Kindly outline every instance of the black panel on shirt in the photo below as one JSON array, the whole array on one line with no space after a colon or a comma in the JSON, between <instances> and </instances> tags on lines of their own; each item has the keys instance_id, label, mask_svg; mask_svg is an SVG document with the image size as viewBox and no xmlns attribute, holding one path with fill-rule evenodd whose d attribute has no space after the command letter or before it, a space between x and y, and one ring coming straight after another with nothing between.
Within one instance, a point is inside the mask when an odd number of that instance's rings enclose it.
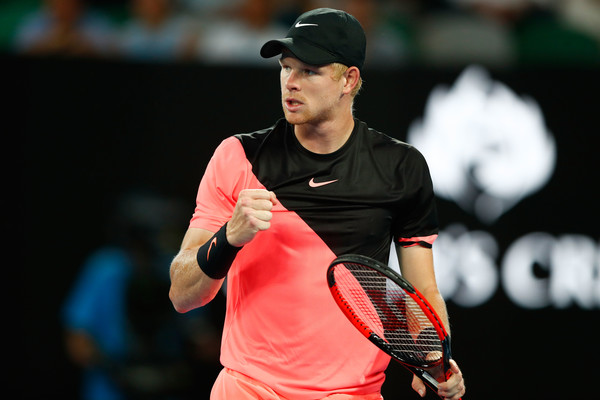
<instances>
[{"instance_id":1,"label":"black panel on shirt","mask_svg":"<svg viewBox=\"0 0 600 400\"><path fill-rule=\"evenodd\" d=\"M286 209L296 212L330 248L335 254L360 253L387 263L391 238L407 238L437 234L437 217L432 186L428 168L422 155L412 146L371 129L363 122L356 120L354 129L348 141L336 152L324 155L312 153L300 145L293 132L293 127L283 119L270 128L252 133L235 135L241 142L254 174L267 189L275 192L279 200ZM337 181L318 187L310 187L311 178L316 182Z\"/></svg>"}]
</instances>

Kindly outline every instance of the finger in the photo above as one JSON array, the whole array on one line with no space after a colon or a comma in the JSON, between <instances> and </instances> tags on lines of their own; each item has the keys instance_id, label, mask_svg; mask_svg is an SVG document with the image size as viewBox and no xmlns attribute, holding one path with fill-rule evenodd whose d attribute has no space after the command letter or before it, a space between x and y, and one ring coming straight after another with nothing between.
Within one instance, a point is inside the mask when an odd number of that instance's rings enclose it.
<instances>
[{"instance_id":1,"label":"finger","mask_svg":"<svg viewBox=\"0 0 600 400\"><path fill-rule=\"evenodd\" d=\"M450 363L451 371L455 374L462 374L460 369L457 363L452 359L448 362Z\"/></svg>"},{"instance_id":2,"label":"finger","mask_svg":"<svg viewBox=\"0 0 600 400\"><path fill-rule=\"evenodd\" d=\"M250 221L255 230L255 232L267 230L271 227L270 218L268 219L262 219L255 216L254 216L250 218Z\"/></svg>"},{"instance_id":3,"label":"finger","mask_svg":"<svg viewBox=\"0 0 600 400\"><path fill-rule=\"evenodd\" d=\"M269 222L272 218L273 214L270 211L266 210L255 210L252 215L255 218L259 221L265 222Z\"/></svg>"},{"instance_id":4,"label":"finger","mask_svg":"<svg viewBox=\"0 0 600 400\"><path fill-rule=\"evenodd\" d=\"M277 205L279 202L274 192L269 192L271 196L271 198L270 199L273 205Z\"/></svg>"},{"instance_id":5,"label":"finger","mask_svg":"<svg viewBox=\"0 0 600 400\"><path fill-rule=\"evenodd\" d=\"M250 207L256 210L265 210L270 211L273 207L273 203L269 200L271 199L257 199L250 202Z\"/></svg>"},{"instance_id":6,"label":"finger","mask_svg":"<svg viewBox=\"0 0 600 400\"><path fill-rule=\"evenodd\" d=\"M450 360L450 370L452 373L447 381L439 384L438 390L438 394L442 397L449 400L460 399L464 395L465 391L465 386L463 378L462 373L458 365L454 360Z\"/></svg>"},{"instance_id":7,"label":"finger","mask_svg":"<svg viewBox=\"0 0 600 400\"><path fill-rule=\"evenodd\" d=\"M446 387L441 384L438 389L438 395L446 400L457 400L461 399L464 395L466 391L465 389L464 382L460 381L456 386L450 389L446 389Z\"/></svg>"},{"instance_id":8,"label":"finger","mask_svg":"<svg viewBox=\"0 0 600 400\"><path fill-rule=\"evenodd\" d=\"M274 195L274 193L265 189L242 189L239 194L239 198L261 199L270 200Z\"/></svg>"},{"instance_id":9,"label":"finger","mask_svg":"<svg viewBox=\"0 0 600 400\"><path fill-rule=\"evenodd\" d=\"M270 210L274 205L279 204L275 193L267 191L263 189L245 189L240 192L237 202L240 206L244 206L259 209L266 209Z\"/></svg>"},{"instance_id":10,"label":"finger","mask_svg":"<svg viewBox=\"0 0 600 400\"><path fill-rule=\"evenodd\" d=\"M425 397L426 393L426 389L425 385L420 378L419 378L415 375L413 375L413 378L411 386L421 397Z\"/></svg>"}]
</instances>

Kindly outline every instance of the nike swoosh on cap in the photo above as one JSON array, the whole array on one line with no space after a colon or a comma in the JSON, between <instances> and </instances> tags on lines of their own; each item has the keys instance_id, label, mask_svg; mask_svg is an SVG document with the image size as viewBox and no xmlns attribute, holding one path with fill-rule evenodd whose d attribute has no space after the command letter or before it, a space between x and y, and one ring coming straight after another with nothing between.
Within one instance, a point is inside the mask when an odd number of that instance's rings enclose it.
<instances>
[{"instance_id":1,"label":"nike swoosh on cap","mask_svg":"<svg viewBox=\"0 0 600 400\"><path fill-rule=\"evenodd\" d=\"M308 26L318 26L318 24L308 23L303 24L303 23L300 22L300 21L296 23L295 26L297 28Z\"/></svg>"},{"instance_id":2,"label":"nike swoosh on cap","mask_svg":"<svg viewBox=\"0 0 600 400\"><path fill-rule=\"evenodd\" d=\"M328 181L320 182L315 182L313 177L309 182L309 186L315 188L327 185L338 181L338 179Z\"/></svg>"}]
</instances>

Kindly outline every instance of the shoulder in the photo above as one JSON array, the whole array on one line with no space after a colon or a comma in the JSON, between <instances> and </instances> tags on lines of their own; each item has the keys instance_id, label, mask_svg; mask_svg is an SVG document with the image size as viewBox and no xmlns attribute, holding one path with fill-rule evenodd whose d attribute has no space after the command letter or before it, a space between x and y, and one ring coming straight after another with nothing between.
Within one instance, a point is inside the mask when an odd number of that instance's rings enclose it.
<instances>
[{"instance_id":1,"label":"shoulder","mask_svg":"<svg viewBox=\"0 0 600 400\"><path fill-rule=\"evenodd\" d=\"M266 143L272 143L274 137L276 141L283 136L278 132L284 132L288 123L284 120L280 120L271 127L248 133L243 133L230 136L225 139L218 145L213 154L209 163L209 167L212 166L218 170L223 171L231 171L248 168L258 156Z\"/></svg>"},{"instance_id":2,"label":"shoulder","mask_svg":"<svg viewBox=\"0 0 600 400\"><path fill-rule=\"evenodd\" d=\"M286 120L282 118L278 120L275 124L267 128L248 133L243 133L237 134L233 136L241 142L244 143L255 142L264 140L272 134L275 133L286 130L289 125Z\"/></svg>"},{"instance_id":3,"label":"shoulder","mask_svg":"<svg viewBox=\"0 0 600 400\"><path fill-rule=\"evenodd\" d=\"M267 128L249 133L243 133L233 136L242 146L248 158L251 158L258 153L261 147L266 143L275 140L284 140L283 134L291 127L283 117L273 125Z\"/></svg>"},{"instance_id":4,"label":"shoulder","mask_svg":"<svg viewBox=\"0 0 600 400\"><path fill-rule=\"evenodd\" d=\"M367 144L370 149L375 152L381 157L390 157L391 160L396 161L409 161L419 163L426 161L420 151L412 145L370 127L365 123L359 120L357 120L359 136L363 142L361 145Z\"/></svg>"}]
</instances>

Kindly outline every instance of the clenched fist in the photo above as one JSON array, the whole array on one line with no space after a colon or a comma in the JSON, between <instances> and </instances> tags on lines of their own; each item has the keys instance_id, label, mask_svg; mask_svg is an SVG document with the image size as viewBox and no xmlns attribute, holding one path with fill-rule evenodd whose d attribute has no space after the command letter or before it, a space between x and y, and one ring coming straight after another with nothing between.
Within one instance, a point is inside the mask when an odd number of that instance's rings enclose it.
<instances>
[{"instance_id":1,"label":"clenched fist","mask_svg":"<svg viewBox=\"0 0 600 400\"><path fill-rule=\"evenodd\" d=\"M271 226L270 222L272 218L272 207L278 203L275 193L262 189L245 189L240 192L232 217L227 226L227 240L233 246L240 247L251 241L259 231L267 230Z\"/></svg>"}]
</instances>

